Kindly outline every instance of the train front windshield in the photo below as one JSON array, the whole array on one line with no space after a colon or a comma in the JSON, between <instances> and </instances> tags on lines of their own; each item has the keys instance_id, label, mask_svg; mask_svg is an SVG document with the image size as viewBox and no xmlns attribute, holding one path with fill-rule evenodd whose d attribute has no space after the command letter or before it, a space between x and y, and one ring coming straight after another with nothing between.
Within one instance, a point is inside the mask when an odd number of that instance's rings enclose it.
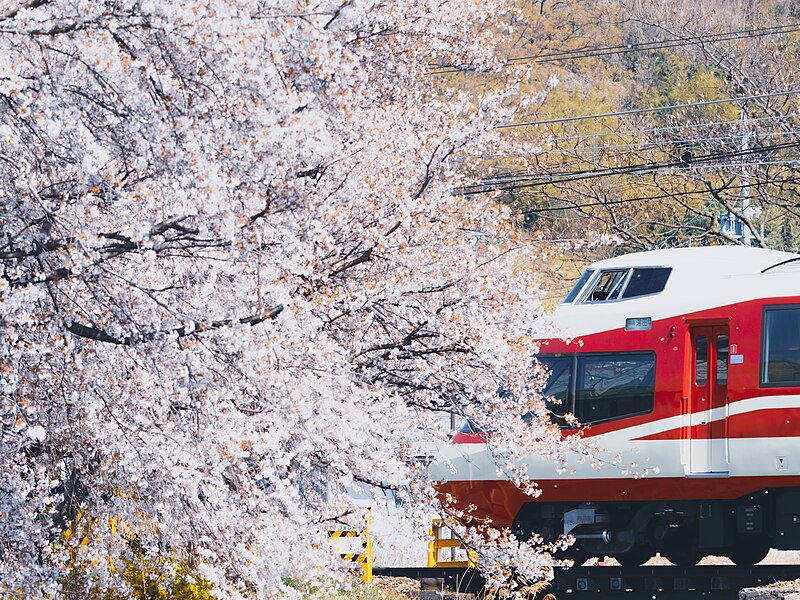
<instances>
[{"instance_id":1,"label":"train front windshield","mask_svg":"<svg viewBox=\"0 0 800 600\"><path fill-rule=\"evenodd\" d=\"M579 279L573 286L562 303L566 303L564 304L572 303L578 295L586 283L591 277L593 275L594 271L590 269L586 269Z\"/></svg>"},{"instance_id":2,"label":"train front windshield","mask_svg":"<svg viewBox=\"0 0 800 600\"><path fill-rule=\"evenodd\" d=\"M587 269L578 280L564 299L563 304L591 304L625 300L659 293L664 290L671 273L672 267L645 266L632 268L628 267L597 270Z\"/></svg>"}]
</instances>

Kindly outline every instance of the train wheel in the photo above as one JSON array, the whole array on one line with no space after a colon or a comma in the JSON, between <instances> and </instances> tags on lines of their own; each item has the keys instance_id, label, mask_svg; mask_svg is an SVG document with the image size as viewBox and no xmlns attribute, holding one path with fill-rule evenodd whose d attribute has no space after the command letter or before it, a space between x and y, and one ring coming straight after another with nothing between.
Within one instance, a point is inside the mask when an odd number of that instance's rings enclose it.
<instances>
[{"instance_id":1,"label":"train wheel","mask_svg":"<svg viewBox=\"0 0 800 600\"><path fill-rule=\"evenodd\" d=\"M695 566L704 555L695 544L688 544L682 547L672 546L667 550L660 553L674 564L681 567L686 567Z\"/></svg>"},{"instance_id":2,"label":"train wheel","mask_svg":"<svg viewBox=\"0 0 800 600\"><path fill-rule=\"evenodd\" d=\"M635 545L629 550L621 555L615 555L616 560L622 565L637 566L642 564L654 556L655 552L649 546Z\"/></svg>"},{"instance_id":3,"label":"train wheel","mask_svg":"<svg viewBox=\"0 0 800 600\"><path fill-rule=\"evenodd\" d=\"M574 561L574 565L572 566L578 567L582 565L587 560L593 556L591 555L581 548L573 544L572 546L565 550L562 556L566 559L570 559Z\"/></svg>"},{"instance_id":4,"label":"train wheel","mask_svg":"<svg viewBox=\"0 0 800 600\"><path fill-rule=\"evenodd\" d=\"M747 566L751 566L759 562L765 558L770 549L770 542L767 538L753 536L755 537L742 537L737 540L736 545L727 549L727 555L736 565Z\"/></svg>"}]
</instances>

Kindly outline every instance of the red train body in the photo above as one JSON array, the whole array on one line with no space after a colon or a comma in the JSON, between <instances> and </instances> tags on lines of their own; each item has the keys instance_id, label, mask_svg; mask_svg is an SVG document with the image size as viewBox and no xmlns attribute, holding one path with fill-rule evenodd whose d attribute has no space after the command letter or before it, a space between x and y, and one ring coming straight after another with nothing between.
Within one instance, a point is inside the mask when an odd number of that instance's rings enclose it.
<instances>
[{"instance_id":1,"label":"red train body","mask_svg":"<svg viewBox=\"0 0 800 600\"><path fill-rule=\"evenodd\" d=\"M574 556L613 555L624 563L637 564L658 552L681 564L692 564L704 554L726 554L738 563L757 563L771 548L800 549L800 255L741 247L716 247L645 252L602 261L591 266L553 315L560 336L541 340L539 359L551 373L544 392L565 436L577 433L562 416L572 413L581 424L581 434L622 461L590 465L571 460L569 474L559 474L548 459L528 458L529 473L544 493L534 500L498 474L480 434L465 431L456 435L448 455L456 474L442 472L441 491L453 495L461 507L477 506L476 517L489 517L496 526L508 526L522 539L536 532L549 541L564 533L575 537ZM651 472L638 478L622 467L634 463Z\"/></svg>"}]
</instances>

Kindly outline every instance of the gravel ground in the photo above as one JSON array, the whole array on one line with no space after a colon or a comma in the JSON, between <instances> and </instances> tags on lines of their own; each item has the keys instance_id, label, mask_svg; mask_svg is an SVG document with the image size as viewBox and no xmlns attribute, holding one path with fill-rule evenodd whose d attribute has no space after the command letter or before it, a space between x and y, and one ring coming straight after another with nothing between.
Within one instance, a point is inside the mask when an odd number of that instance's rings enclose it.
<instances>
[{"instance_id":1,"label":"gravel ground","mask_svg":"<svg viewBox=\"0 0 800 600\"><path fill-rule=\"evenodd\" d=\"M760 564L764 565L777 564L800 564L800 551L783 551L772 549ZM697 564L702 565L730 565L734 564L729 558L722 556L706 556ZM618 566L619 564L616 560L610 557L606 557L602 562L595 558L586 561L585 566L591 566L601 564L613 566ZM673 564L658 554L643 564L647 566L664 566Z\"/></svg>"},{"instance_id":2,"label":"gravel ground","mask_svg":"<svg viewBox=\"0 0 800 600\"><path fill-rule=\"evenodd\" d=\"M781 551L773 549L760 564L800 564L800 551Z\"/></svg>"},{"instance_id":3,"label":"gravel ground","mask_svg":"<svg viewBox=\"0 0 800 600\"><path fill-rule=\"evenodd\" d=\"M387 598L410 597L418 597L421 582L404 578L376 577L376 587L382 591L390 592ZM760 587L745 591L751 594L744 596L745 600L763 600L768 596L770 600L787 600L786 593L800 591L800 580L777 582ZM773 564L800 564L800 551L781 551L773 549L760 564L766 565ZM699 565L733 565L732 561L726 557L714 556L707 556L700 561ZM665 558L657 555L645 563L646 566L666 566L672 564ZM615 560L607 556L601 564L612 566L620 564ZM600 561L594 558L585 562L586 566L597 565ZM764 596L764 592L753 594L759 590L774 590L773 594ZM775 593L784 592L775 597Z\"/></svg>"},{"instance_id":4,"label":"gravel ground","mask_svg":"<svg viewBox=\"0 0 800 600\"><path fill-rule=\"evenodd\" d=\"M376 587L383 590L388 590L398 594L408 594L418 592L421 587L419 581L402 577L393 577L375 576L374 581Z\"/></svg>"}]
</instances>

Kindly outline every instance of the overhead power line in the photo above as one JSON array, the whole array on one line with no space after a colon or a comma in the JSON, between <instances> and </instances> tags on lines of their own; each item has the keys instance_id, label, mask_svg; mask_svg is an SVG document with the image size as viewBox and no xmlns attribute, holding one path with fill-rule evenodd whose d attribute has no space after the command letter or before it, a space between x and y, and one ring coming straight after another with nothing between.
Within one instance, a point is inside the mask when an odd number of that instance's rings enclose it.
<instances>
[{"instance_id":1,"label":"overhead power line","mask_svg":"<svg viewBox=\"0 0 800 600\"><path fill-rule=\"evenodd\" d=\"M544 54L515 57L508 59L509 63L529 61L542 63L598 56L621 54L632 52L654 50L671 47L676 47L757 37L789 33L800 31L800 22L787 24L735 31L724 32L717 34L699 35L695 37L679 37L639 43L561 51Z\"/></svg>"},{"instance_id":2,"label":"overhead power line","mask_svg":"<svg viewBox=\"0 0 800 600\"><path fill-rule=\"evenodd\" d=\"M800 31L800 22L787 24L704 35L699 35L695 37L678 37L652 41L618 45L583 48L507 58L503 66L509 66L525 62L530 62L538 64L557 62L602 56L615 55L702 44L791 33ZM434 65L435 74L443 74L467 71L473 68L467 65Z\"/></svg>"},{"instance_id":3,"label":"overhead power line","mask_svg":"<svg viewBox=\"0 0 800 600\"><path fill-rule=\"evenodd\" d=\"M635 197L631 198L620 198L611 200L573 204L568 204L564 206L557 206L540 207L515 211L515 214L531 214L551 212L567 210L580 210L594 207L656 200L671 199L680 196L700 195L723 191L738 190L766 185L786 183L797 183L797 178L758 181L754 183L728 186L712 190L705 189L701 190L696 190L678 191L656 195Z\"/></svg>"},{"instance_id":4,"label":"overhead power line","mask_svg":"<svg viewBox=\"0 0 800 600\"><path fill-rule=\"evenodd\" d=\"M546 137L535 146L557 146L543 150L537 150L510 152L499 154L484 154L479 157L483 159L545 154L568 151L573 152L581 150L601 150L618 147L614 145L600 144L589 146L571 146L559 147L555 142L570 142L574 141L595 142L601 138L632 136L636 134L653 134L724 126L728 125L737 129L741 129L741 118L731 120L709 121L677 125L658 126L647 128L620 130L611 130L599 133L590 133L570 136ZM800 116L798 112L784 114L749 118L749 124L767 121L784 121ZM800 134L800 130L771 134L761 134L760 138L789 134ZM665 143L690 143L690 138L681 138L680 140L664 139L659 141ZM717 138L704 137L698 140L698 144ZM729 137L741 136L741 132L731 133Z\"/></svg>"},{"instance_id":5,"label":"overhead power line","mask_svg":"<svg viewBox=\"0 0 800 600\"><path fill-rule=\"evenodd\" d=\"M723 170L727 169L736 170L737 174L741 171L742 165L741 161L731 162L712 162L695 164L685 163L673 166L664 164L660 164L632 172L633 176L655 172L680 172L690 168L694 171ZM539 182L543 185L553 182L553 177L568 176L581 172L577 171L571 172L570 171L533 174L511 174L493 179L484 183L487 186L492 185L499 186L503 184L514 184L524 182ZM782 156L778 159L760 160L752 162L748 161L747 167L752 169L770 166L792 166L800 164L800 155L796 154ZM601 167L602 170L614 169L614 167ZM613 175L618 173L609 173Z\"/></svg>"},{"instance_id":6,"label":"overhead power line","mask_svg":"<svg viewBox=\"0 0 800 600\"><path fill-rule=\"evenodd\" d=\"M677 167L689 167L693 164L757 154L791 148L800 148L800 142L788 142L787 143L764 146L722 153L714 153L697 157L692 157L690 161L679 160L660 162L654 161L619 167L614 167L603 169L590 169L565 173L558 173L545 179L533 181L534 175L496 180L489 180L466 186L459 191L466 195L472 195L497 191L511 191L531 187L535 187L619 175L632 174Z\"/></svg>"},{"instance_id":7,"label":"overhead power line","mask_svg":"<svg viewBox=\"0 0 800 600\"><path fill-rule=\"evenodd\" d=\"M611 130L599 133L590 133L578 135L553 137L546 137L543 142L548 144L561 141L583 140L587 141L605 137L624 136L632 136L636 134L651 134L665 132L670 132L713 127L729 126L738 130L741 130L741 117L730 120L708 121L676 125L668 125L646 128L623 130ZM783 121L800 116L800 111L791 113L750 118L748 123L753 124L766 121ZM734 133L730 135L741 135L741 133Z\"/></svg>"},{"instance_id":8,"label":"overhead power line","mask_svg":"<svg viewBox=\"0 0 800 600\"><path fill-rule=\"evenodd\" d=\"M759 94L699 102L647 108L633 109L624 111L550 119L544 120L511 123L496 125L496 129L533 126L571 122L593 119L641 114L686 108L691 108L737 102L786 95L793 95L799 93L800 89L788 90Z\"/></svg>"},{"instance_id":9,"label":"overhead power line","mask_svg":"<svg viewBox=\"0 0 800 600\"><path fill-rule=\"evenodd\" d=\"M712 142L721 142L741 139L742 133L731 133L723 136L717 136L667 139L663 140L645 140L638 142L634 142L615 144L600 144L589 146L561 146L529 152L516 152L492 155L485 155L481 158L500 158L533 155L539 156L548 155L561 155L585 161L591 161L593 156L603 156L607 154L614 157L622 157L630 155L638 155L649 150L665 151L666 146L684 149L706 145ZM792 130L788 131L776 131L758 134L757 139L762 140L792 136L800 136L800 130ZM609 153L612 149L618 152Z\"/></svg>"},{"instance_id":10,"label":"overhead power line","mask_svg":"<svg viewBox=\"0 0 800 600\"><path fill-rule=\"evenodd\" d=\"M742 168L741 162L714 162L708 163L677 166L656 166L636 171L630 174L639 176L654 173L682 173L690 166L693 172L724 171L733 172L737 177L740 173ZM800 184L800 155L791 155L779 160L772 160L752 162L748 162L747 167L751 169L759 169L767 167L788 167L788 170L799 173L795 180ZM521 178L509 177L504 183L509 184L509 188L502 188L506 191L528 186L514 186L515 183L522 182L543 185L551 183L561 183L550 181L552 175L542 174L526 176Z\"/></svg>"},{"instance_id":11,"label":"overhead power line","mask_svg":"<svg viewBox=\"0 0 800 600\"><path fill-rule=\"evenodd\" d=\"M716 160L734 158L792 148L800 148L800 142L793 141L766 146L755 147L727 152L715 152L686 159L667 161L651 161L629 165L602 168L598 169L593 167L574 171L551 172L544 175L548 180L543 183L560 183L553 177L568 177L576 179L593 178L611 175L633 173L646 170L670 167L687 167ZM470 187L488 186L506 183L514 183L541 178L539 174L518 173L513 175L502 176L495 178L487 178L480 183Z\"/></svg>"}]
</instances>

